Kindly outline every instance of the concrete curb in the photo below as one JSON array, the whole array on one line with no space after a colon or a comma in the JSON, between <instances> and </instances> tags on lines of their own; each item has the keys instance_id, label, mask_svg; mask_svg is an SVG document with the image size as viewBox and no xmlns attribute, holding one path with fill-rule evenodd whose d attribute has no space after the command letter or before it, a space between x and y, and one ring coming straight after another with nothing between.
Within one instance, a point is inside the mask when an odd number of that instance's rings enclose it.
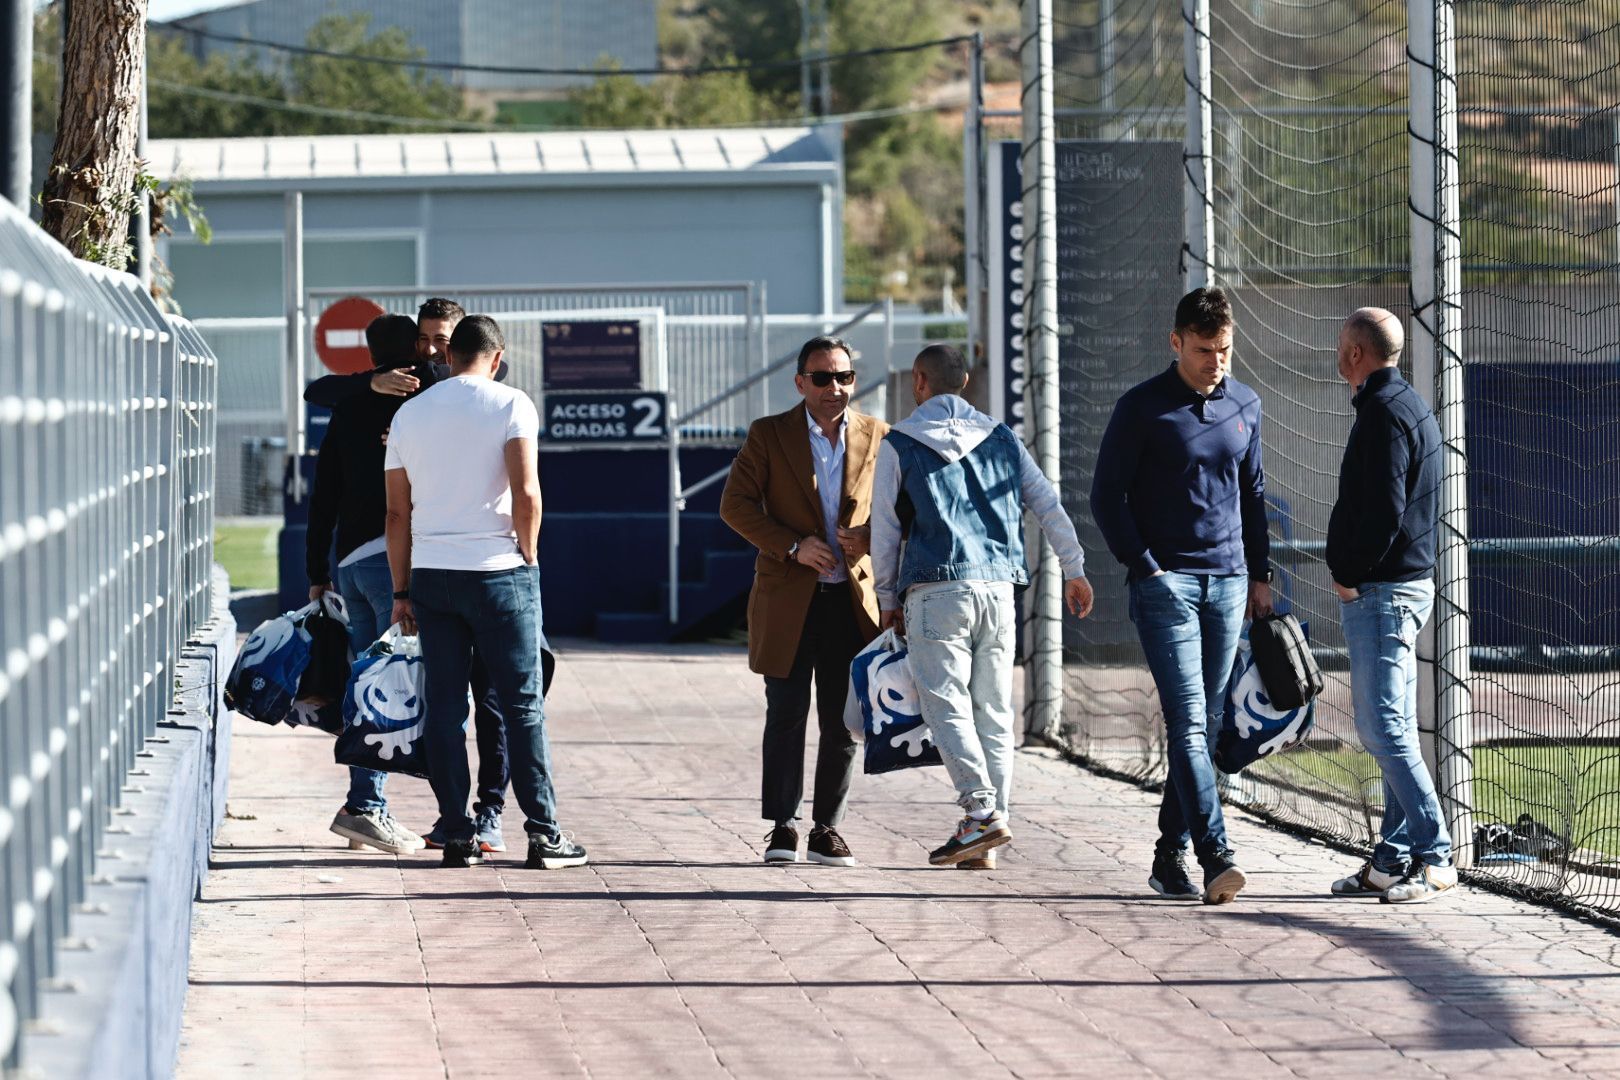
<instances>
[{"instance_id":1,"label":"concrete curb","mask_svg":"<svg viewBox=\"0 0 1620 1080\"><path fill-rule=\"evenodd\" d=\"M228 603L229 579L215 566L211 617L184 647L175 666L176 702L139 757L137 767L125 780L123 805L116 811L83 903L76 908L60 946L56 975L47 984L39 1017L26 1025L21 1042L25 1076L155 1080L173 1075L188 981L192 906L206 877L213 838L224 818L232 715L223 705L222 686L236 653L236 627Z\"/></svg>"}]
</instances>

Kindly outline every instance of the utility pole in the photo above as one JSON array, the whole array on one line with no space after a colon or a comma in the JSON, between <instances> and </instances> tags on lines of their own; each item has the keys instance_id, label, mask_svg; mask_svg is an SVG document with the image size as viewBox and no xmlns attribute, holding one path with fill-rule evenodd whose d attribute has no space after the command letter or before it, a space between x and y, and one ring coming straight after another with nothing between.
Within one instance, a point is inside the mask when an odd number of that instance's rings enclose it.
<instances>
[{"instance_id":1,"label":"utility pole","mask_svg":"<svg viewBox=\"0 0 1620 1080\"><path fill-rule=\"evenodd\" d=\"M32 180L32 158L31 151L33 12L30 0L4 0L0 12L0 65L3 69L4 110L0 112L0 173L1 195L27 214Z\"/></svg>"},{"instance_id":2,"label":"utility pole","mask_svg":"<svg viewBox=\"0 0 1620 1080\"><path fill-rule=\"evenodd\" d=\"M801 21L800 50L800 85L801 111L807 119L813 115L822 118L830 114L830 62L826 59L830 52L830 34L826 0L799 0Z\"/></svg>"}]
</instances>

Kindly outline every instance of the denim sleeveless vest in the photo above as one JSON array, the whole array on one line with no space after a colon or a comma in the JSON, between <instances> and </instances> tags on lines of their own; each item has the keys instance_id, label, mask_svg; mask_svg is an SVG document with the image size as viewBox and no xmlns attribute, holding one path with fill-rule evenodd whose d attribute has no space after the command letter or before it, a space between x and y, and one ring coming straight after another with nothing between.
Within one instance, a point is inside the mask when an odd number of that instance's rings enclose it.
<instances>
[{"instance_id":1,"label":"denim sleeveless vest","mask_svg":"<svg viewBox=\"0 0 1620 1080\"><path fill-rule=\"evenodd\" d=\"M896 589L902 594L913 584L954 580L1006 581L1020 588L1029 584L1024 560L1023 517L1019 444L1007 425L1001 424L967 456L952 463L926 445L896 429L885 436L898 454L901 478L897 512L907 537Z\"/></svg>"}]
</instances>

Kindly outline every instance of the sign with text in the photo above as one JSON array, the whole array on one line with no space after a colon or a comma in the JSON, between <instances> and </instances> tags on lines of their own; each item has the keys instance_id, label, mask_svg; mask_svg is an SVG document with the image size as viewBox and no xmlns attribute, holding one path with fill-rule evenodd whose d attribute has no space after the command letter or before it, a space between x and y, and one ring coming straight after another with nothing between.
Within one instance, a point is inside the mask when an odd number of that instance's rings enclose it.
<instances>
[{"instance_id":1,"label":"sign with text","mask_svg":"<svg viewBox=\"0 0 1620 1080\"><path fill-rule=\"evenodd\" d=\"M544 422L540 438L551 443L659 442L667 439L669 432L667 394L647 392L586 392L547 394L544 399Z\"/></svg>"},{"instance_id":2,"label":"sign with text","mask_svg":"<svg viewBox=\"0 0 1620 1080\"><path fill-rule=\"evenodd\" d=\"M1183 231L1183 145L1172 141L1061 140L1056 145L1061 482L1064 505L1076 520L1085 551L1105 554L1107 550L1087 505L1100 441L1118 399L1129 388L1165 370L1171 359L1168 340L1183 285L1181 254ZM992 408L1016 431L1023 427L1026 366L1024 306L1027 281L1021 246L1032 219L1021 199L1023 185L1017 141L1000 142L990 170L990 317L986 328L992 371ZM1092 577L1097 591L1095 615L1081 623L1067 621L1066 644L1073 649L1080 640L1093 648L1118 645L1130 656L1139 656L1122 583L1124 574L1110 568ZM1110 656L1106 650L1085 655Z\"/></svg>"},{"instance_id":3,"label":"sign with text","mask_svg":"<svg viewBox=\"0 0 1620 1080\"><path fill-rule=\"evenodd\" d=\"M631 319L591 320L546 321L542 326L542 356L543 388L547 393L556 391L633 390L642 388L642 338L640 321Z\"/></svg>"}]
</instances>

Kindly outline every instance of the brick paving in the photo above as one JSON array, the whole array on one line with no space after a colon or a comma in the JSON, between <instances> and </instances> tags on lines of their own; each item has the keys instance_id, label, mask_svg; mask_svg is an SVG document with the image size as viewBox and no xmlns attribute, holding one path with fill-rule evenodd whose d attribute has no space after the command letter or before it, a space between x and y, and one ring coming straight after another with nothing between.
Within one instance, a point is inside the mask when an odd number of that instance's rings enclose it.
<instances>
[{"instance_id":1,"label":"brick paving","mask_svg":"<svg viewBox=\"0 0 1620 1080\"><path fill-rule=\"evenodd\" d=\"M589 869L544 873L523 870L520 824L508 821L509 855L477 869L440 871L433 853L401 858L348 851L325 829L346 788L325 736L237 723L230 814L198 912L179 1076L455 1078L537 1076L1197 1076L1202 1077L1620 1075L1620 937L1556 913L1477 891L1406 909L1323 895L1347 858L1231 813L1231 829L1251 885L1236 904L1221 909L1163 901L1146 892L1156 798L1032 750L1019 754L1013 843L994 874L930 868L925 854L955 823L941 769L858 779L846 832L861 867L765 867L757 801L762 689L735 648L617 650L585 644L567 647L549 706L562 816L593 855ZM421 831L434 817L426 783L394 777L389 790L396 815Z\"/></svg>"}]
</instances>

